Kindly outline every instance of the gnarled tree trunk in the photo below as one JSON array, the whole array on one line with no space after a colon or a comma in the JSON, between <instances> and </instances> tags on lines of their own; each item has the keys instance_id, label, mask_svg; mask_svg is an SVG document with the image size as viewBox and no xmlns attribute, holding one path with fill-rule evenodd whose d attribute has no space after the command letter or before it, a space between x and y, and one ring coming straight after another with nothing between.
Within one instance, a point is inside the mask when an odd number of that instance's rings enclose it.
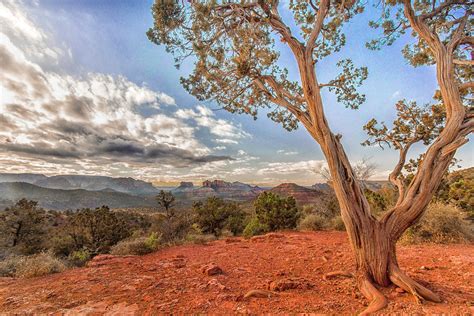
<instances>
[{"instance_id":1,"label":"gnarled tree trunk","mask_svg":"<svg viewBox=\"0 0 474 316\"><path fill-rule=\"evenodd\" d=\"M453 75L452 48L445 48L441 43L433 40L433 48L437 62L437 77L447 111L447 119L445 127L438 137L428 149L411 185L407 189L399 187L399 196L396 206L379 221L370 213L370 208L338 137L331 132L325 117L319 88L312 62L298 47L293 48L298 62L305 99L309 110L311 124L301 120L309 132L320 145L327 160L333 185L341 210L341 214L355 255L357 274L361 291L372 302L362 314L367 314L378 310L387 306L387 301L374 285L385 286L393 283L414 295L417 300L425 299L437 302L441 301L438 296L403 273L397 262L395 246L402 234L421 217L449 166L457 148L466 142L465 136L472 131L473 122L465 113ZM397 167L405 163L405 154ZM399 173L402 168L397 168Z\"/></svg>"}]
</instances>

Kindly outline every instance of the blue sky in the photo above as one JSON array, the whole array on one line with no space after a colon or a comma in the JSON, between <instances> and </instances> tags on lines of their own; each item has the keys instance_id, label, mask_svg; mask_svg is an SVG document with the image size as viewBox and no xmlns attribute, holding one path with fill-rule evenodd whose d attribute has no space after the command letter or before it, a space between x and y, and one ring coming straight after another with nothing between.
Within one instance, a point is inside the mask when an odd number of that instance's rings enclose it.
<instances>
[{"instance_id":1,"label":"blue sky","mask_svg":"<svg viewBox=\"0 0 474 316\"><path fill-rule=\"evenodd\" d=\"M245 116L226 113L211 102L200 103L180 86L179 78L189 72L192 66L191 60L179 70L174 69L172 56L147 40L145 33L152 24L150 9L152 1L106 1L102 0L66 1L6 2L1 12L2 34L7 39L4 48L12 53L15 47L26 55L23 64L35 64L45 78L48 86L41 103L21 98L7 89L6 80L25 80L21 74L12 73L10 77L1 78L4 118L24 119L23 128L0 129L0 142L16 143L16 147L8 146L0 158L0 172L41 172L51 174L77 173L130 176L160 183L175 183L181 181L201 181L207 178L223 178L227 180L271 185L283 182L311 184L322 180L312 171L324 165L324 158L318 146L303 128L291 133L268 119L262 111L257 121ZM372 117L389 122L395 117L394 103L402 97L422 103L429 102L437 85L433 67L411 68L399 53L409 36L380 51L371 51L365 48L365 43L377 34L366 26L368 19L378 13L372 7L366 13L359 16L346 27L347 44L341 52L324 60L317 68L321 82L329 80L337 74L332 65L340 58L352 58L356 65L369 67L369 76L360 90L367 95L367 101L357 110L345 109L330 92L324 94L325 107L328 119L334 131L343 135L342 140L350 159L355 162L368 157L379 166L375 179L384 179L397 160L397 153L389 149L383 151L376 147L363 147L359 144L366 139L362 127ZM76 138L58 131L58 121L64 121L71 126L87 124L68 113L80 99L94 116L94 124L85 138ZM41 124L13 113L12 103L35 109L37 115L44 117ZM464 167L472 166L474 161L472 144L467 144L456 154ZM289 68L295 79L296 75L292 54L282 45L281 63ZM96 85L114 86L115 94L99 95L92 87ZM52 119L43 108L52 103L58 104L61 114ZM39 38L30 36L21 30L26 24L43 34ZM53 57L34 55L35 50L44 51L45 47L51 47L55 53ZM134 150L131 157L120 156L125 146ZM411 153L414 158L422 151L424 146L416 146ZM45 134L57 136L43 143L39 141ZM283 7L282 14L286 20L292 18ZM32 128L47 132L31 134ZM114 130L112 126L123 126L122 130ZM73 150L84 145L85 151ZM88 87L83 92L79 87ZM51 93L55 89L62 93ZM128 97L134 92L133 100ZM129 92L120 94L120 90Z\"/></svg>"}]
</instances>

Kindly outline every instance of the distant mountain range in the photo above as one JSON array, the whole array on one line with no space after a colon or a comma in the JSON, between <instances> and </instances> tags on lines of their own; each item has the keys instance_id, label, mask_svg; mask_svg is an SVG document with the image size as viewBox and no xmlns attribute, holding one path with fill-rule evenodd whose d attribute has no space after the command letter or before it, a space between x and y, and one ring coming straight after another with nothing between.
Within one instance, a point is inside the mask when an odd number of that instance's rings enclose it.
<instances>
[{"instance_id":1,"label":"distant mountain range","mask_svg":"<svg viewBox=\"0 0 474 316\"><path fill-rule=\"evenodd\" d=\"M198 200L212 196L216 196L227 199L236 200L250 200L265 190L257 186L253 186L240 182L228 182L221 180L207 180L202 183L202 186L194 186L192 182L183 182L176 188L170 191L176 196L181 199L194 200Z\"/></svg>"},{"instance_id":2,"label":"distant mountain range","mask_svg":"<svg viewBox=\"0 0 474 316\"><path fill-rule=\"evenodd\" d=\"M5 182L0 184L0 207L4 208L23 198L31 200L38 201L40 206L44 208L56 210L73 210L83 208L95 208L103 205L107 205L112 208L143 207L147 207L156 206L156 203L152 196L137 196L120 192L110 192L105 190L97 191L90 191L82 189L76 189L68 190L44 188L33 184L22 182Z\"/></svg>"},{"instance_id":3,"label":"distant mountain range","mask_svg":"<svg viewBox=\"0 0 474 316\"><path fill-rule=\"evenodd\" d=\"M150 183L132 178L117 178L102 176L72 175L61 175L48 177L41 174L30 174L26 173L20 174L10 174L4 173L0 175L0 183L5 182L22 182L36 185L45 188L67 190L72 190L81 189L91 191L106 191L113 192L113 191L137 195L145 195L156 194L159 190Z\"/></svg>"},{"instance_id":4,"label":"distant mountain range","mask_svg":"<svg viewBox=\"0 0 474 316\"><path fill-rule=\"evenodd\" d=\"M0 173L0 209L8 206L22 198L38 201L41 207L58 210L75 209L88 207L92 208L107 205L112 208L150 207L157 206L154 197L162 188L158 188L147 182L130 178L117 178L101 176L73 175L46 176L41 174L32 174L28 173L18 174ZM328 194L333 190L326 184L317 184L310 188L291 183L285 183L272 188L263 188L239 182L228 182L221 180L206 180L200 186L196 186L191 182L181 182L179 186L173 189L168 188L177 198L180 205L188 205L197 200L201 200L211 196L215 196L234 201L251 201L263 191L271 191L283 196L294 196L299 205L309 204L320 205L327 200Z\"/></svg>"},{"instance_id":5,"label":"distant mountain range","mask_svg":"<svg viewBox=\"0 0 474 316\"><path fill-rule=\"evenodd\" d=\"M292 196L294 197L298 204L302 205L309 204L315 204L320 205L322 202L327 200L328 195L329 191L318 190L318 189L300 186L294 183L283 183L271 189L270 191L277 194L285 197Z\"/></svg>"}]
</instances>

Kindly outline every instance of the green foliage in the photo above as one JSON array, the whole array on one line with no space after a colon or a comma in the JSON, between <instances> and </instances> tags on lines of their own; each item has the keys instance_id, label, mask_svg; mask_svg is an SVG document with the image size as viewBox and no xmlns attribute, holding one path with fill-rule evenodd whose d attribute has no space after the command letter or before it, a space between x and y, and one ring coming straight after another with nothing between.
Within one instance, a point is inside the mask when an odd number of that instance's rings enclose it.
<instances>
[{"instance_id":1,"label":"green foliage","mask_svg":"<svg viewBox=\"0 0 474 316\"><path fill-rule=\"evenodd\" d=\"M214 100L226 110L232 113L247 114L256 118L259 108L270 108L267 116L288 130L294 130L299 126L295 113L307 113L302 85L297 81L291 80L285 64L279 62L279 52L276 48L275 39L279 39L290 47L294 52L308 45L314 45L311 58L314 63L340 50L346 44L342 26L357 14L363 12L362 1L352 1L349 6L345 1L331 1L325 15L320 36L311 39L310 32L315 27L316 15L324 9L318 7L320 1L315 1L311 5L303 1L290 1L290 7L301 36L307 42L302 44L285 24L278 11L278 1L213 1L167 2L156 0L152 8L154 23L147 33L149 40L158 45L163 45L174 57L177 68L189 56L195 59L194 68L188 78L181 78L181 82L185 89L200 100ZM366 98L362 95L357 93L356 89L367 76L367 68L355 68L350 60L339 62L344 71L335 79L320 87L329 87L345 105L356 109Z\"/></svg>"},{"instance_id":2,"label":"green foliage","mask_svg":"<svg viewBox=\"0 0 474 316\"><path fill-rule=\"evenodd\" d=\"M396 103L397 116L390 129L383 121L379 127L376 119L371 120L363 127L370 138L362 144L367 146L376 144L382 147L385 145L399 150L407 146L420 141L427 145L437 136L442 129L445 118L445 113L442 105L429 105L419 106L413 101L401 100Z\"/></svg>"},{"instance_id":3,"label":"green foliage","mask_svg":"<svg viewBox=\"0 0 474 316\"><path fill-rule=\"evenodd\" d=\"M472 224L464 219L462 212L456 207L451 205L440 203L431 203L425 213L418 223L408 229L402 237L400 241L407 243L419 243L423 242L446 243L452 243L472 241L474 240L474 229Z\"/></svg>"},{"instance_id":4,"label":"green foliage","mask_svg":"<svg viewBox=\"0 0 474 316\"><path fill-rule=\"evenodd\" d=\"M216 236L213 234L203 234L202 230L201 229L198 224L194 224L193 223L192 228L186 236L185 239L186 242L197 244L206 244L206 243L211 241L216 240Z\"/></svg>"},{"instance_id":5,"label":"green foliage","mask_svg":"<svg viewBox=\"0 0 474 316\"><path fill-rule=\"evenodd\" d=\"M175 200L175 196L170 192L161 190L157 196L156 195L156 199L158 204L159 205L165 209L165 213L167 217L171 217L175 216L173 209L174 204Z\"/></svg>"},{"instance_id":6,"label":"green foliage","mask_svg":"<svg viewBox=\"0 0 474 316\"><path fill-rule=\"evenodd\" d=\"M366 198L370 206L372 214L376 216L377 217L387 210L389 203L389 202L383 195L378 192L373 191L365 188L364 193Z\"/></svg>"},{"instance_id":7,"label":"green foliage","mask_svg":"<svg viewBox=\"0 0 474 316\"><path fill-rule=\"evenodd\" d=\"M300 215L294 198L292 196L285 198L271 192L262 192L257 198L254 203L256 217L257 217L260 223L267 227L271 231L282 229L290 229L295 228Z\"/></svg>"},{"instance_id":8,"label":"green foliage","mask_svg":"<svg viewBox=\"0 0 474 316\"><path fill-rule=\"evenodd\" d=\"M152 231L157 232L161 235L161 240L166 243L171 243L176 241L181 240L186 236L191 228L192 222L192 213L190 212L184 211L179 213L172 217L164 216L156 217L153 224L150 229Z\"/></svg>"},{"instance_id":9,"label":"green foliage","mask_svg":"<svg viewBox=\"0 0 474 316\"><path fill-rule=\"evenodd\" d=\"M311 231L328 230L337 230L341 231L345 230L345 226L340 215L339 205L335 196L332 192L325 204L322 208L307 208L304 212L304 216L300 221L298 225L298 229L303 231L307 230Z\"/></svg>"},{"instance_id":10,"label":"green foliage","mask_svg":"<svg viewBox=\"0 0 474 316\"><path fill-rule=\"evenodd\" d=\"M252 217L248 223L243 231L243 236L247 238L254 236L263 234L269 231L269 227L265 225L260 223L259 219L256 217Z\"/></svg>"},{"instance_id":11,"label":"green foliage","mask_svg":"<svg viewBox=\"0 0 474 316\"><path fill-rule=\"evenodd\" d=\"M216 236L220 236L223 229L228 229L235 234L239 234L243 228L243 222L245 218L245 213L240 208L238 204L233 202L226 202L222 199L215 197L210 197L204 202L196 202L193 206L193 211L195 215L195 221L199 226L203 233L208 233L213 234Z\"/></svg>"},{"instance_id":12,"label":"green foliage","mask_svg":"<svg viewBox=\"0 0 474 316\"><path fill-rule=\"evenodd\" d=\"M468 169L451 172L444 178L435 196L436 200L454 205L463 210L469 220L474 221L474 168L468 168Z\"/></svg>"},{"instance_id":13,"label":"green foliage","mask_svg":"<svg viewBox=\"0 0 474 316\"><path fill-rule=\"evenodd\" d=\"M298 229L304 231L317 231L322 230L328 227L329 225L328 218L319 214L309 214L302 219L298 225Z\"/></svg>"},{"instance_id":14,"label":"green foliage","mask_svg":"<svg viewBox=\"0 0 474 316\"><path fill-rule=\"evenodd\" d=\"M38 252L44 249L44 242L46 231L46 215L44 210L37 207L38 202L22 199L15 204L15 205L0 212L0 233L2 244L2 248L10 248L11 251L18 254L24 254L26 255Z\"/></svg>"},{"instance_id":15,"label":"green foliage","mask_svg":"<svg viewBox=\"0 0 474 316\"><path fill-rule=\"evenodd\" d=\"M3 261L0 261L0 276L8 276L22 278L31 278L64 271L66 267L63 262L49 253L42 252L37 254L29 256L12 256Z\"/></svg>"},{"instance_id":16,"label":"green foliage","mask_svg":"<svg viewBox=\"0 0 474 316\"><path fill-rule=\"evenodd\" d=\"M83 209L78 211L70 216L66 229L65 229L70 238L73 240L74 250L87 249L93 255L103 253L107 253L112 246L131 235L129 228L124 220L114 212L104 206L96 209Z\"/></svg>"},{"instance_id":17,"label":"green foliage","mask_svg":"<svg viewBox=\"0 0 474 316\"><path fill-rule=\"evenodd\" d=\"M387 1L381 8L381 15L378 20L369 22L370 27L381 30L380 36L366 44L371 49L379 49L385 45L392 45L399 37L407 32L411 27L407 14L403 14L408 12L429 32L428 36L437 40L448 50L452 50L452 58L459 60L471 60L472 46L469 39L472 35L472 3L468 1L450 1L446 2L428 1L421 1L409 2L408 6L403 1ZM426 37L420 36L420 31L410 32L414 41L409 41L402 50L402 54L409 63L415 67L435 64L435 59L432 48L427 41ZM474 71L472 66L467 63L453 63L454 69L453 73L456 79L460 83L472 82L474 78ZM469 97L469 88L460 93L466 107L473 102ZM458 32L465 35L461 40L455 38Z\"/></svg>"},{"instance_id":18,"label":"green foliage","mask_svg":"<svg viewBox=\"0 0 474 316\"><path fill-rule=\"evenodd\" d=\"M68 257L68 261L72 263L73 265L77 266L81 266L85 265L86 262L90 260L92 256L91 255L89 251L85 249L81 249L79 250L73 251Z\"/></svg>"}]
</instances>

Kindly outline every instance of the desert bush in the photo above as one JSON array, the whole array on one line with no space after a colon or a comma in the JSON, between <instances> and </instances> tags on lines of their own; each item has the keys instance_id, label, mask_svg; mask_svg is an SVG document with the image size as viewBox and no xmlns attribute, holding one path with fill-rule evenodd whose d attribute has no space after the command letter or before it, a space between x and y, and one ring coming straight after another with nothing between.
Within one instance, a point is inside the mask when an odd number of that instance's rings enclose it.
<instances>
[{"instance_id":1,"label":"desert bush","mask_svg":"<svg viewBox=\"0 0 474 316\"><path fill-rule=\"evenodd\" d=\"M446 175L440 185L434 199L441 202L453 204L458 207L463 211L464 211L468 219L474 222L474 168L470 168L452 172Z\"/></svg>"},{"instance_id":2,"label":"desert bush","mask_svg":"<svg viewBox=\"0 0 474 316\"><path fill-rule=\"evenodd\" d=\"M58 234L51 238L50 242L50 251L56 256L65 258L75 251L79 250L76 245L72 237L68 234L66 230L61 229Z\"/></svg>"},{"instance_id":3,"label":"desert bush","mask_svg":"<svg viewBox=\"0 0 474 316\"><path fill-rule=\"evenodd\" d=\"M299 222L298 227L299 230L308 231L317 231L322 230L328 227L329 222L328 218L319 214L308 214Z\"/></svg>"},{"instance_id":4,"label":"desert bush","mask_svg":"<svg viewBox=\"0 0 474 316\"><path fill-rule=\"evenodd\" d=\"M80 249L82 250L77 250L72 252L68 257L68 260L72 265L77 266L84 266L86 262L90 260L92 256L90 252L86 249Z\"/></svg>"},{"instance_id":5,"label":"desert bush","mask_svg":"<svg viewBox=\"0 0 474 316\"><path fill-rule=\"evenodd\" d=\"M245 217L245 213L240 208L238 204L233 202L225 202L223 199L215 197L210 197L204 202L196 202L193 206L193 211L195 215L195 221L199 226L204 234L214 234L216 237L221 235L221 233L225 228L231 231L235 234L239 234L243 229L243 224Z\"/></svg>"},{"instance_id":6,"label":"desert bush","mask_svg":"<svg viewBox=\"0 0 474 316\"><path fill-rule=\"evenodd\" d=\"M144 255L153 252L158 249L160 242L160 237L157 233L153 233L146 237L141 237L133 239L125 240L122 241L112 247L110 253L116 255Z\"/></svg>"},{"instance_id":7,"label":"desert bush","mask_svg":"<svg viewBox=\"0 0 474 316\"><path fill-rule=\"evenodd\" d=\"M245 227L243 231L242 235L247 238L254 236L263 234L269 231L268 226L265 225L260 223L259 219L255 216L250 219L250 220Z\"/></svg>"},{"instance_id":8,"label":"desert bush","mask_svg":"<svg viewBox=\"0 0 474 316\"><path fill-rule=\"evenodd\" d=\"M389 204L389 202L383 195L378 192L367 189L364 189L364 194L370 206L371 211L374 216L379 217L382 213L386 211Z\"/></svg>"},{"instance_id":9,"label":"desert bush","mask_svg":"<svg viewBox=\"0 0 474 316\"><path fill-rule=\"evenodd\" d=\"M213 241L217 239L215 235L213 234L202 234L191 232L185 238L185 242L197 244L205 244L209 242Z\"/></svg>"},{"instance_id":10,"label":"desert bush","mask_svg":"<svg viewBox=\"0 0 474 316\"><path fill-rule=\"evenodd\" d=\"M12 256L1 262L0 263L0 276L8 276L24 278L36 277L64 271L66 268L65 264L59 259L55 257L50 253L44 252L29 256Z\"/></svg>"},{"instance_id":11,"label":"desert bush","mask_svg":"<svg viewBox=\"0 0 474 316\"><path fill-rule=\"evenodd\" d=\"M82 249L86 249L93 255L103 253L107 253L113 245L130 236L131 232L125 220L105 206L94 209L83 209L78 211L70 216L67 226L65 230L67 234L73 241L73 251Z\"/></svg>"},{"instance_id":12,"label":"desert bush","mask_svg":"<svg viewBox=\"0 0 474 316\"><path fill-rule=\"evenodd\" d=\"M163 208L164 208L166 217L171 218L175 216L175 212L173 208L175 203L176 198L175 197L170 191L166 191L160 190L159 194L155 197L157 204Z\"/></svg>"},{"instance_id":13,"label":"desert bush","mask_svg":"<svg viewBox=\"0 0 474 316\"><path fill-rule=\"evenodd\" d=\"M341 216L339 215L334 217L330 220L330 222L329 227L334 230L343 231L347 230L346 229L343 221Z\"/></svg>"},{"instance_id":14,"label":"desert bush","mask_svg":"<svg viewBox=\"0 0 474 316\"><path fill-rule=\"evenodd\" d=\"M46 232L46 218L45 211L38 207L38 203L34 201L30 201L25 199L20 199L14 206L7 208L3 211L0 211L0 229L1 247L6 249L10 248L10 252L22 255L29 255L44 250L44 243Z\"/></svg>"},{"instance_id":15,"label":"desert bush","mask_svg":"<svg viewBox=\"0 0 474 316\"><path fill-rule=\"evenodd\" d=\"M457 207L447 204L437 202L429 205L428 209L418 223L409 228L401 238L401 243L420 243L424 242L443 243L464 242L474 240L474 230L472 224L468 221L464 219L462 211Z\"/></svg>"},{"instance_id":16,"label":"desert bush","mask_svg":"<svg viewBox=\"0 0 474 316\"><path fill-rule=\"evenodd\" d=\"M159 233L161 237L161 241L165 243L173 243L177 241L182 240L189 232L191 228L192 222L192 216L187 212L182 212L171 217L160 215L155 216L154 222L151 227L151 231L154 231Z\"/></svg>"},{"instance_id":17,"label":"desert bush","mask_svg":"<svg viewBox=\"0 0 474 316\"><path fill-rule=\"evenodd\" d=\"M292 196L285 198L271 192L262 192L257 198L254 203L256 217L261 224L267 227L271 232L280 229L291 229L296 227L300 214L296 205L296 201Z\"/></svg>"}]
</instances>

